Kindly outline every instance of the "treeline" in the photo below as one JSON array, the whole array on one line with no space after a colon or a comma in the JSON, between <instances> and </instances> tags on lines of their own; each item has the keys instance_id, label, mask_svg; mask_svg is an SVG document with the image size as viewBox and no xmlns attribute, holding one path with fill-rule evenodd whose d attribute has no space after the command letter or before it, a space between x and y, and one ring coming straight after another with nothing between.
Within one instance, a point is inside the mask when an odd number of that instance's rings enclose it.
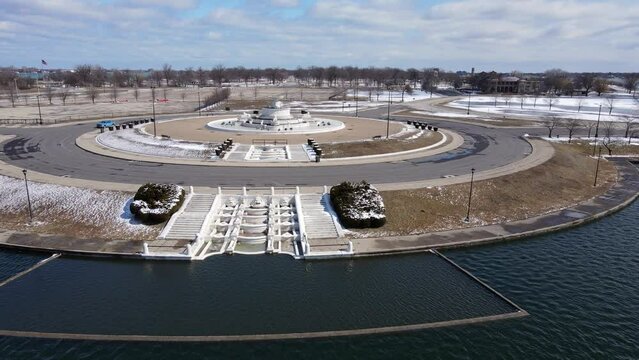
<instances>
[{"instance_id":1,"label":"treeline","mask_svg":"<svg viewBox=\"0 0 639 360\"><path fill-rule=\"evenodd\" d=\"M292 70L281 68L255 68L215 66L211 68L189 68L178 70L165 63L161 69L138 70L106 69L99 65L78 65L72 70L57 70L47 71L46 80L72 87L102 87L107 85L114 87L180 87L197 85L204 86L224 86L231 83L249 86L256 83L278 84L290 78L303 86L327 87L351 87L362 86L372 88L395 88L409 86L431 92L439 84L447 84L457 89L465 86L485 92L490 92L495 82L506 76L514 76L539 83L536 91L543 93L570 93L576 90L594 91L600 94L607 91L610 81L610 73L570 73L560 69L552 69L540 74L525 74L514 72L506 74L494 72L467 73L447 71L437 68L412 68L404 69L393 67L367 67L363 68L351 66L302 67ZM0 74L0 88L30 88L35 84L35 80L18 76L16 69L1 69ZM627 73L618 75L623 79L616 84L622 86L629 92L635 91L639 81L639 73Z\"/></svg>"},{"instance_id":2,"label":"treeline","mask_svg":"<svg viewBox=\"0 0 639 360\"><path fill-rule=\"evenodd\" d=\"M530 81L535 81L539 82L538 93L545 93L557 95L566 94L571 94L576 91L582 92L586 95L592 91L596 92L599 95L609 91L609 87L612 83L609 74L588 72L584 73L572 73L559 69L550 69L541 74L537 74L525 76L518 72L514 72L506 75L524 78ZM495 72L480 72L469 77L467 81L471 86L483 92L490 92L494 82L504 77L504 74L499 74ZM621 86L629 93L634 92L639 84L639 73L625 73L620 75L621 81L616 84Z\"/></svg>"}]
</instances>

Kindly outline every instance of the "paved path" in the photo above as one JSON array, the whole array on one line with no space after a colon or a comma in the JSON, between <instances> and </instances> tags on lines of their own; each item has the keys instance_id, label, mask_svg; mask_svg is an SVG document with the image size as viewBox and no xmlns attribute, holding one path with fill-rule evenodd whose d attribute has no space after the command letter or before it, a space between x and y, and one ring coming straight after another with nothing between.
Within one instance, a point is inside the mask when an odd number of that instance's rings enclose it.
<instances>
[{"instance_id":1,"label":"paved path","mask_svg":"<svg viewBox=\"0 0 639 360\"><path fill-rule=\"evenodd\" d=\"M228 167L221 171L204 167L176 164L163 164L115 159L90 153L77 147L74 142L78 136L91 130L93 124L79 124L61 127L33 128L0 128L0 134L17 135L14 139L3 143L0 160L21 169L25 168L32 171L66 177L75 185L85 180L125 184L138 184L153 181L208 187L221 186L313 186L332 185L346 180L353 181L367 180L372 183L379 184L435 179L448 175L460 176L468 173L473 166L480 171L497 168L523 159L531 150L530 145L520 136L526 132L534 134L526 129L491 129L475 125L426 120L441 128L454 131L464 136L464 144L459 148L442 154L414 159L380 163L342 166L291 168L277 167L259 168ZM75 184L71 179L79 180Z\"/></svg>"}]
</instances>

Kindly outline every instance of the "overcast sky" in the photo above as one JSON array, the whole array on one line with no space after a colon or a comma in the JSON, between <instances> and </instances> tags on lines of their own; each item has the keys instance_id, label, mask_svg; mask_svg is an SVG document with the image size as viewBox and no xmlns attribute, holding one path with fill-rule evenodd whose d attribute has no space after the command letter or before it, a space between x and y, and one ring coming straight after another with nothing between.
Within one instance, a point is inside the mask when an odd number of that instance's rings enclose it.
<instances>
[{"instance_id":1,"label":"overcast sky","mask_svg":"<svg viewBox=\"0 0 639 360\"><path fill-rule=\"evenodd\" d=\"M639 0L596 1L582 0L452 0L448 1L376 0L349 1L327 0L238 0L216 1L192 0L0 0L0 66L39 66L40 59L46 59L52 68L67 67L85 63L120 68L157 68L168 62L175 68L222 65L232 66L293 68L314 65L394 66L405 68L439 67L450 70L465 70L536 71L557 67L570 71L639 71Z\"/></svg>"}]
</instances>

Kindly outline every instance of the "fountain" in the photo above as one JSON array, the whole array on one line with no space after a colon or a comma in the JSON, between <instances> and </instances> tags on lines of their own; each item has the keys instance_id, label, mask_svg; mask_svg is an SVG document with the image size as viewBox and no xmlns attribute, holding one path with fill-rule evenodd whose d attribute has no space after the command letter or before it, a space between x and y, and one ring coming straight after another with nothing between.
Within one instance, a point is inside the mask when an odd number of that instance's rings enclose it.
<instances>
[{"instance_id":1,"label":"fountain","mask_svg":"<svg viewBox=\"0 0 639 360\"><path fill-rule=\"evenodd\" d=\"M252 114L244 113L234 119L225 119L212 121L207 124L208 128L216 130L229 131L241 131L267 133L311 133L328 132L342 129L345 126L343 122L332 119L325 119L312 117L310 113L304 111L298 116L291 114L291 108L287 107L280 101L275 100L271 105L261 109L257 114Z\"/></svg>"}]
</instances>

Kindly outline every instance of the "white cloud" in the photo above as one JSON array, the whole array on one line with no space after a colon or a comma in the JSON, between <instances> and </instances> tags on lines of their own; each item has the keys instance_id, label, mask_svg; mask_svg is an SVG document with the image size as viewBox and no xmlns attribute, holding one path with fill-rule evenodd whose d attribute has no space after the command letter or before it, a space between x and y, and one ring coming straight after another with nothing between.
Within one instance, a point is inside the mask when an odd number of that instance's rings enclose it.
<instances>
[{"instance_id":1,"label":"white cloud","mask_svg":"<svg viewBox=\"0 0 639 360\"><path fill-rule=\"evenodd\" d=\"M299 1L297 0L271 0L271 5L279 7L295 7L299 5Z\"/></svg>"}]
</instances>

